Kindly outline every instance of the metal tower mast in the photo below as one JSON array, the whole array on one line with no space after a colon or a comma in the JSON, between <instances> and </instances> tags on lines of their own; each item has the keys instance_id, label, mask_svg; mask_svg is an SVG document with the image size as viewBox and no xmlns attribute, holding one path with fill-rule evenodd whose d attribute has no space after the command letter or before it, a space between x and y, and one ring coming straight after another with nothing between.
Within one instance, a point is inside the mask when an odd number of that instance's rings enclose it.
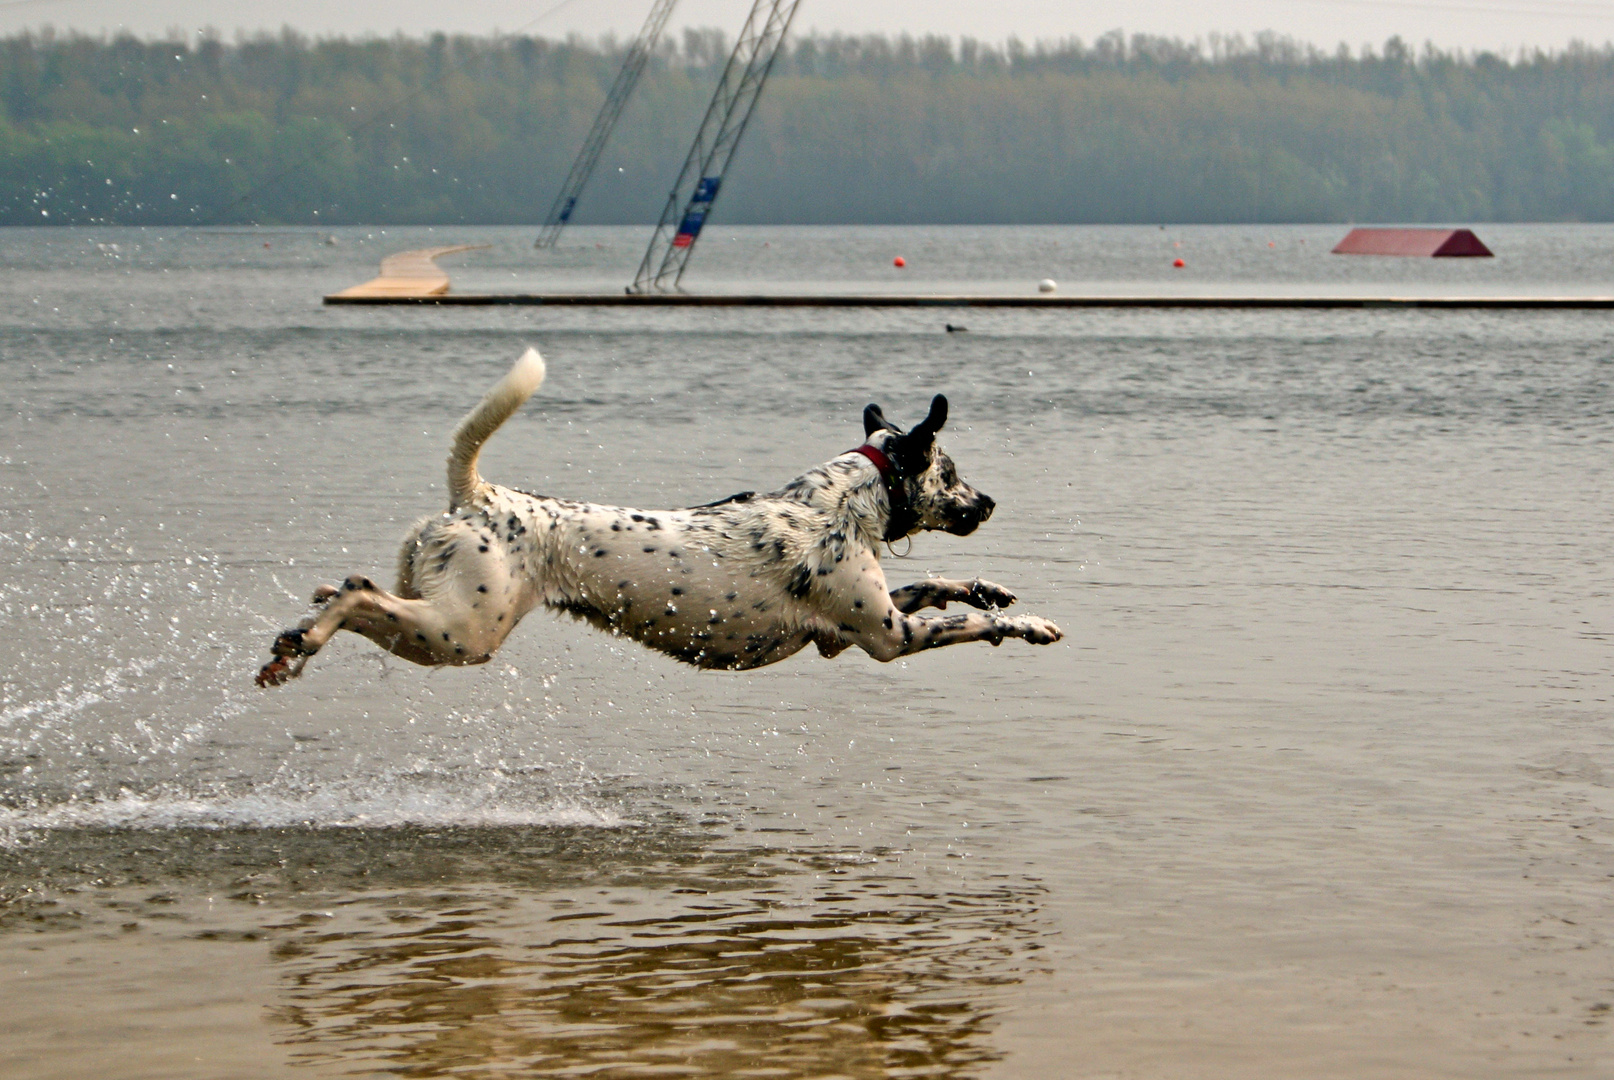
<instances>
[{"instance_id":1,"label":"metal tower mast","mask_svg":"<svg viewBox=\"0 0 1614 1080\"><path fill-rule=\"evenodd\" d=\"M722 180L767 79L800 0L755 0L674 187L629 292L638 293L677 287L695 243L721 187Z\"/></svg>"},{"instance_id":2,"label":"metal tower mast","mask_svg":"<svg viewBox=\"0 0 1614 1080\"><path fill-rule=\"evenodd\" d=\"M595 168L605 145L625 106L678 0L657 0L637 37L632 43L622 66L567 177L548 214L535 245L539 248L552 247L570 218L582 191Z\"/></svg>"}]
</instances>

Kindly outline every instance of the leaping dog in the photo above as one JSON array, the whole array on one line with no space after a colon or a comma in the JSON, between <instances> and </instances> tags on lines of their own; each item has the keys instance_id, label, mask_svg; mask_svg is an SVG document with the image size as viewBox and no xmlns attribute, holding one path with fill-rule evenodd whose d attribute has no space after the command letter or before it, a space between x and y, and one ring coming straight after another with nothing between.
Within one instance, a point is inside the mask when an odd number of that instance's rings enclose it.
<instances>
[{"instance_id":1,"label":"leaping dog","mask_svg":"<svg viewBox=\"0 0 1614 1080\"><path fill-rule=\"evenodd\" d=\"M339 629L360 633L395 655L422 665L485 664L525 615L539 605L567 613L701 668L744 670L777 663L812 643L828 658L855 644L880 662L956 643L1017 637L1038 645L1059 641L1062 631L1046 618L1000 614L1017 597L990 582L932 579L889 591L879 559L879 545L931 529L967 536L992 515L994 501L964 482L934 439L947 417L947 399L937 394L924 421L906 433L870 404L864 412L865 442L765 496L749 492L686 510L645 511L555 499L489 483L477 471L482 444L540 387L546 371L540 355L530 348L458 426L448 464L450 507L412 527L399 553L397 589L389 593L362 575L316 589L309 617L277 637L256 684L281 685L296 675ZM950 600L981 610L944 616L915 615L924 608L945 609Z\"/></svg>"}]
</instances>

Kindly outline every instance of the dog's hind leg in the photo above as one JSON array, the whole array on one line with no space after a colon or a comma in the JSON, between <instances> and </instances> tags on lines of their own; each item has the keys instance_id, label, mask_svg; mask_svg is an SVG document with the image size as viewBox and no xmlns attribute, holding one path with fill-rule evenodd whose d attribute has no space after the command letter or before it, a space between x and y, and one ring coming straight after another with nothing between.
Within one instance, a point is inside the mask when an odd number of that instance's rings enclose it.
<instances>
[{"instance_id":1,"label":"dog's hind leg","mask_svg":"<svg viewBox=\"0 0 1614 1080\"><path fill-rule=\"evenodd\" d=\"M362 635L401 658L423 665L467 665L487 662L514 623L503 611L491 623L482 611L472 611L451 596L434 601L398 597L378 587L368 578L353 576L333 593L323 586L315 599L324 605L296 628L280 633L271 647L275 658L261 669L256 679L258 686L280 685L299 674L308 659L319 651L337 631L345 629Z\"/></svg>"},{"instance_id":2,"label":"dog's hind leg","mask_svg":"<svg viewBox=\"0 0 1614 1080\"><path fill-rule=\"evenodd\" d=\"M890 591L891 602L902 614L912 614L930 606L944 611L949 602L960 602L979 609L1002 608L1012 605L1018 599L1013 592L999 585L979 579L962 581L934 578Z\"/></svg>"}]
</instances>

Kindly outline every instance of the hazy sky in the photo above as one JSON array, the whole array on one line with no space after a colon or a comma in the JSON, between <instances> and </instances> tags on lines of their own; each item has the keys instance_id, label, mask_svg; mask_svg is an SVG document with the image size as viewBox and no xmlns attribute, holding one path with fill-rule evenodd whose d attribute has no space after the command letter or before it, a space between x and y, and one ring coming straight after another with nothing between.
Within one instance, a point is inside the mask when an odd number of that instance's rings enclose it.
<instances>
[{"instance_id":1,"label":"hazy sky","mask_svg":"<svg viewBox=\"0 0 1614 1080\"><path fill-rule=\"evenodd\" d=\"M1417 45L1429 40L1445 48L1558 48L1576 39L1600 44L1614 39L1614 0L1234 0L1218 3L1170 0L1121 3L1081 0L805 0L795 23L798 30L931 33L1000 41L1014 34L1027 41L1076 35L1088 40L1114 28L1194 39L1213 32L1250 34L1272 30L1323 46L1379 44L1395 33ZM49 25L95 33L124 29L145 37L212 26L230 37L236 30L278 29L285 24L311 34L525 31L542 35L632 33L649 10L651 0L392 0L388 3L333 3L328 0L279 0L273 4L243 0L0 0L0 33ZM672 24L738 28L751 0L683 0Z\"/></svg>"}]
</instances>

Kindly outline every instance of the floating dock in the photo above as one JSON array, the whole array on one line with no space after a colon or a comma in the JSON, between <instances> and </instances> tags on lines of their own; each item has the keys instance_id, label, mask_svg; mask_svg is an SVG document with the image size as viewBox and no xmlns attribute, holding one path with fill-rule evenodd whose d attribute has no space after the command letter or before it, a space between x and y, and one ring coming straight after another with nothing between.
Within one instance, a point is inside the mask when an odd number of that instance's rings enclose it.
<instances>
[{"instance_id":1,"label":"floating dock","mask_svg":"<svg viewBox=\"0 0 1614 1080\"><path fill-rule=\"evenodd\" d=\"M323 297L326 305L446 306L668 307L833 308L1006 308L1033 309L1120 308L1167 309L1614 309L1614 295L1592 296L1423 295L1403 296L1343 295L1140 295L805 293L690 293L676 292L632 293L458 293L450 290L448 274L434 263L439 256L476 249L474 244L403 252L384 259L379 278Z\"/></svg>"},{"instance_id":2,"label":"floating dock","mask_svg":"<svg viewBox=\"0 0 1614 1080\"><path fill-rule=\"evenodd\" d=\"M1489 249L1470 229L1390 228L1367 227L1353 229L1333 248L1331 253L1409 257L1494 257Z\"/></svg>"},{"instance_id":3,"label":"floating dock","mask_svg":"<svg viewBox=\"0 0 1614 1080\"><path fill-rule=\"evenodd\" d=\"M655 307L858 308L1008 308L1031 309L1126 308L1197 309L1614 309L1614 296L1290 296L1058 295L1050 296L913 294L744 294L486 293L444 293L429 295L354 295L351 290L324 297L326 305L343 305L441 307L533 306L642 308Z\"/></svg>"}]
</instances>

